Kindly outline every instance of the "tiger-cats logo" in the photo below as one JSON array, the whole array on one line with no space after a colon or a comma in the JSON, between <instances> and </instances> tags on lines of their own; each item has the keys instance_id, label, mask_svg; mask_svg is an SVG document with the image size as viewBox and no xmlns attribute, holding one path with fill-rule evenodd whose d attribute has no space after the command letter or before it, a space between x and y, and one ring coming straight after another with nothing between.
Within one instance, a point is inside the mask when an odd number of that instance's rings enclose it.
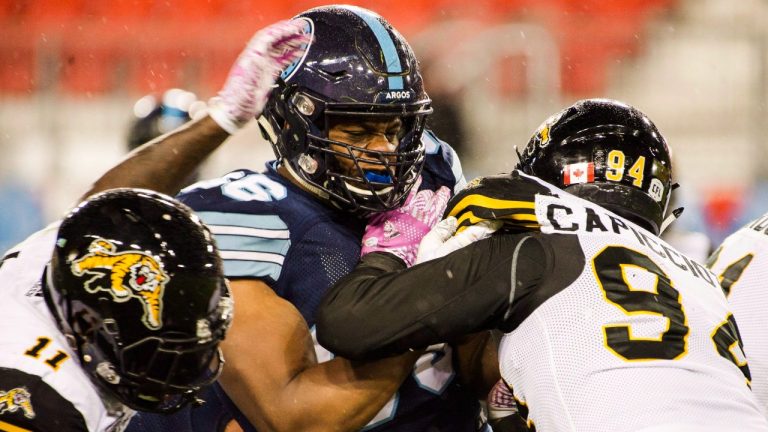
<instances>
[{"instance_id":1,"label":"tiger-cats logo","mask_svg":"<svg viewBox=\"0 0 768 432\"><path fill-rule=\"evenodd\" d=\"M26 418L33 419L36 415L32 406L30 393L28 392L26 388L20 387L22 388L14 388L8 391L0 390L0 414L7 413L14 413L21 410Z\"/></svg>"},{"instance_id":2,"label":"tiger-cats logo","mask_svg":"<svg viewBox=\"0 0 768 432\"><path fill-rule=\"evenodd\" d=\"M88 253L71 264L72 273L78 277L87 274L96 276L88 280L84 286L88 292L93 293L100 291L105 291L111 294L114 301L123 303L134 297L142 303L144 311L142 321L149 329L156 330L162 327L161 317L163 306L163 298L164 287L170 279L163 269L162 264L153 257L145 253L137 251L119 251L113 242L99 237L91 243L88 249ZM109 270L109 278L105 276L104 270Z\"/></svg>"}]
</instances>

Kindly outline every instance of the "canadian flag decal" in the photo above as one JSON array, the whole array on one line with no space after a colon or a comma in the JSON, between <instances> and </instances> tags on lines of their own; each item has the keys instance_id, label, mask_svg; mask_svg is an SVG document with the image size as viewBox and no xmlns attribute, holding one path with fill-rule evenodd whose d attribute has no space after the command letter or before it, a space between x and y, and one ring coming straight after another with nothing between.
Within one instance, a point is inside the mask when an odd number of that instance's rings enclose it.
<instances>
[{"instance_id":1,"label":"canadian flag decal","mask_svg":"<svg viewBox=\"0 0 768 432\"><path fill-rule=\"evenodd\" d=\"M594 163L590 162L583 162L581 163L569 164L564 167L563 178L563 182L565 186L582 183L589 183L594 182Z\"/></svg>"}]
</instances>

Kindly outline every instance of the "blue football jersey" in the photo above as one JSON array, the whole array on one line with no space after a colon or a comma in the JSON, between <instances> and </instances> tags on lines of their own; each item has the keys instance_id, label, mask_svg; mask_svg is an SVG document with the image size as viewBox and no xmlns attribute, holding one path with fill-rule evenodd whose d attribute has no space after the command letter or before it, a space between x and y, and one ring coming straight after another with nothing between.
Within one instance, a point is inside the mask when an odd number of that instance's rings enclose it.
<instances>
[{"instance_id":1,"label":"blue football jersey","mask_svg":"<svg viewBox=\"0 0 768 432\"><path fill-rule=\"evenodd\" d=\"M231 279L249 278L262 279L281 297L291 302L300 312L312 330L318 360L323 362L334 356L317 343L314 334L315 312L327 289L356 266L360 255L360 245L366 221L329 206L296 186L276 172L275 163L271 161L263 174L247 170L234 171L221 178L199 182L184 189L178 198L194 209L216 237L226 276ZM411 375L392 398L363 431L476 431L479 403L468 389L461 386L453 369L452 349L448 345L433 347L418 360ZM235 417L245 426L245 420L221 389L215 386L205 392L204 398L210 401L200 408L188 408L170 418L145 414L138 415L128 430L155 430L159 428L202 431L219 430L226 418ZM428 150L420 188L434 190L445 185L456 191L466 184L458 158L452 149L427 131L422 138Z\"/></svg>"}]
</instances>

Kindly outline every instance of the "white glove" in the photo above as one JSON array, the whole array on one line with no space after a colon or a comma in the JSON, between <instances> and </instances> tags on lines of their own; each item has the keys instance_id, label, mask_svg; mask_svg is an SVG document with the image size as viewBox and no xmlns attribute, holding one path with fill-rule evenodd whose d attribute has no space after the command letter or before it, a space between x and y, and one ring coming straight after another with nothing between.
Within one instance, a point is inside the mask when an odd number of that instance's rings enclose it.
<instances>
[{"instance_id":1,"label":"white glove","mask_svg":"<svg viewBox=\"0 0 768 432\"><path fill-rule=\"evenodd\" d=\"M300 20L293 21L285 20L271 25L257 32L252 38L231 69L224 86L217 96L210 100L208 112L211 118L231 135L236 132L249 121L262 112L277 77L283 69L302 56L311 40L311 35L304 33L305 22Z\"/></svg>"},{"instance_id":2,"label":"white glove","mask_svg":"<svg viewBox=\"0 0 768 432\"><path fill-rule=\"evenodd\" d=\"M503 226L503 222L495 220L482 221L468 227L464 230L454 236L458 225L456 217L449 216L449 217L441 221L428 233L423 238L419 246L418 254L415 263L417 264L441 257L477 241L487 238L493 233Z\"/></svg>"}]
</instances>

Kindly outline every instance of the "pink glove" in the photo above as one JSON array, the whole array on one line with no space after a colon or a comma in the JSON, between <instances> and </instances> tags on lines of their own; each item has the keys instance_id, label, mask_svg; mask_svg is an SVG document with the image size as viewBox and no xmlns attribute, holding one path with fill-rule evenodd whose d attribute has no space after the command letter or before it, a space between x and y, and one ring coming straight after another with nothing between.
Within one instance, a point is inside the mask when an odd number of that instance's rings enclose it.
<instances>
[{"instance_id":1,"label":"pink glove","mask_svg":"<svg viewBox=\"0 0 768 432\"><path fill-rule=\"evenodd\" d=\"M232 135L262 111L279 73L294 61L302 57L312 36L304 33L305 22L300 20L291 21L285 20L271 25L257 32L252 38L231 69L223 88L209 103L209 116Z\"/></svg>"},{"instance_id":2,"label":"pink glove","mask_svg":"<svg viewBox=\"0 0 768 432\"><path fill-rule=\"evenodd\" d=\"M426 190L418 191L421 181L420 179L414 186L403 206L397 209L376 214L369 219L363 238L362 256L372 252L389 252L404 260L408 267L412 266L417 257L420 241L440 219L450 197L450 190L444 186L437 191Z\"/></svg>"}]
</instances>

